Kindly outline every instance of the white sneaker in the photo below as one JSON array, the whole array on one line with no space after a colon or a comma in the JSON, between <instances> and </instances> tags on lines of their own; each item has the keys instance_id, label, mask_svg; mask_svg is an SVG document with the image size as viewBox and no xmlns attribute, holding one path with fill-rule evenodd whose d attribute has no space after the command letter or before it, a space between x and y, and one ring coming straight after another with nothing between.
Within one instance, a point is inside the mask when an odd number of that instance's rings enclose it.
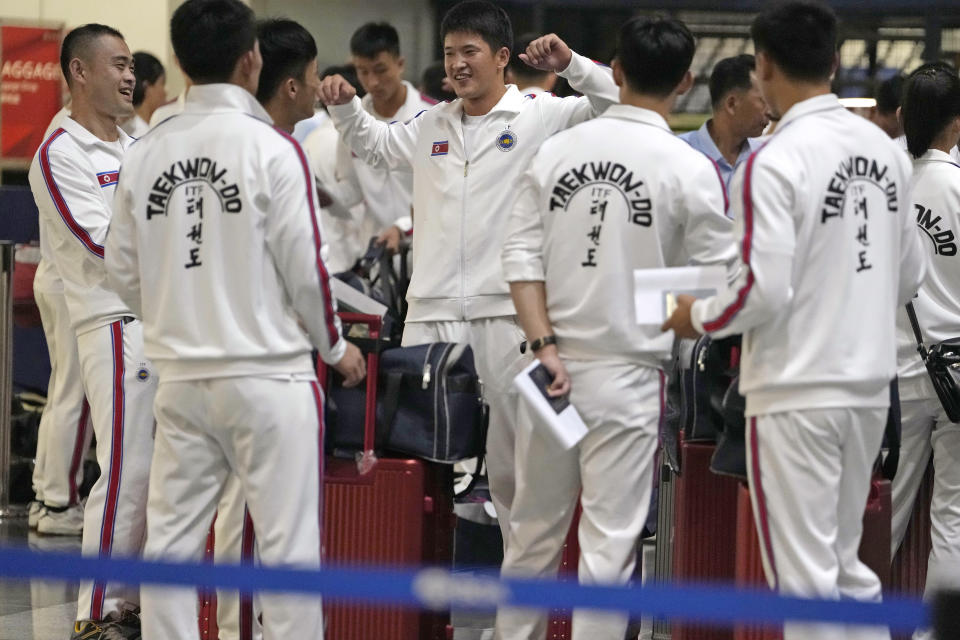
<instances>
[{"instance_id":1,"label":"white sneaker","mask_svg":"<svg viewBox=\"0 0 960 640\"><path fill-rule=\"evenodd\" d=\"M40 517L46 512L46 508L42 501L35 501L30 502L28 509L28 525L30 529L37 529Z\"/></svg>"},{"instance_id":2,"label":"white sneaker","mask_svg":"<svg viewBox=\"0 0 960 640\"><path fill-rule=\"evenodd\" d=\"M44 513L39 519L37 529L39 533L49 535L81 535L83 528L83 516L84 508L82 504L76 504L62 511L57 511L47 508Z\"/></svg>"}]
</instances>

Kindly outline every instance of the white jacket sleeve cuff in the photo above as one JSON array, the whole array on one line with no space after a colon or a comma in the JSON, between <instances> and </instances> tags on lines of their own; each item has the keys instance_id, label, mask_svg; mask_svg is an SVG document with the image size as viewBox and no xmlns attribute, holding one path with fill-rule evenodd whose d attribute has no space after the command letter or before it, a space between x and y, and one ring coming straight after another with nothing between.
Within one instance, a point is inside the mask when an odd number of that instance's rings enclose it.
<instances>
[{"instance_id":1,"label":"white jacket sleeve cuff","mask_svg":"<svg viewBox=\"0 0 960 640\"><path fill-rule=\"evenodd\" d=\"M328 105L327 108L328 113L335 124L337 124L362 111L362 105L359 97L355 97L349 102L342 105Z\"/></svg>"},{"instance_id":2,"label":"white jacket sleeve cuff","mask_svg":"<svg viewBox=\"0 0 960 640\"><path fill-rule=\"evenodd\" d=\"M333 365L337 364L342 359L345 354L347 346L347 340L341 335L336 344L325 354L321 354L321 358L326 364Z\"/></svg>"},{"instance_id":3,"label":"white jacket sleeve cuff","mask_svg":"<svg viewBox=\"0 0 960 640\"><path fill-rule=\"evenodd\" d=\"M704 317L707 307L707 300L696 300L691 307L691 323L695 330L701 334L705 334L703 326Z\"/></svg>"},{"instance_id":4,"label":"white jacket sleeve cuff","mask_svg":"<svg viewBox=\"0 0 960 640\"><path fill-rule=\"evenodd\" d=\"M573 51L570 63L568 64L567 68L557 74L569 81L571 85L576 85L583 82L598 63L574 51Z\"/></svg>"},{"instance_id":5,"label":"white jacket sleeve cuff","mask_svg":"<svg viewBox=\"0 0 960 640\"><path fill-rule=\"evenodd\" d=\"M545 274L541 258L522 251L512 250L514 251L504 251L502 255L502 266L504 278L508 282L545 281Z\"/></svg>"}]
</instances>

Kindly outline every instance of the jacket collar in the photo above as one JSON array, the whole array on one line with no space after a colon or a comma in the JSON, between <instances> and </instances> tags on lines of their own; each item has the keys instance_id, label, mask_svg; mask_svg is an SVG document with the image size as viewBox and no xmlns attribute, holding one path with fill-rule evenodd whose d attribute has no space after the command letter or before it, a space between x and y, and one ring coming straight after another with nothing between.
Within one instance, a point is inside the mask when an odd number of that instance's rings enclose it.
<instances>
[{"instance_id":1,"label":"jacket collar","mask_svg":"<svg viewBox=\"0 0 960 640\"><path fill-rule=\"evenodd\" d=\"M525 96L521 95L515 84L506 85L507 89L505 93L489 112L484 115L489 115L497 113L519 113L522 109L522 104L526 100ZM442 106L442 112L446 118L457 123L460 123L463 113L463 100L458 98Z\"/></svg>"},{"instance_id":2,"label":"jacket collar","mask_svg":"<svg viewBox=\"0 0 960 640\"><path fill-rule=\"evenodd\" d=\"M794 121L800 118L813 113L837 109L844 110L844 107L840 103L838 98L834 93L830 93L809 98L795 104L783 115L777 128L778 132Z\"/></svg>"},{"instance_id":3,"label":"jacket collar","mask_svg":"<svg viewBox=\"0 0 960 640\"><path fill-rule=\"evenodd\" d=\"M647 109L630 105L622 104L613 104L603 113L601 117L606 118L614 118L628 120L654 126L664 130L668 132L672 132L666 120L657 112Z\"/></svg>"},{"instance_id":4,"label":"jacket collar","mask_svg":"<svg viewBox=\"0 0 960 640\"><path fill-rule=\"evenodd\" d=\"M62 128L81 144L89 147L98 145L111 146L115 143L100 139L71 117L65 117L60 125L61 129ZM123 130L117 127L118 135L118 141L124 149L133 140Z\"/></svg>"},{"instance_id":5,"label":"jacket collar","mask_svg":"<svg viewBox=\"0 0 960 640\"><path fill-rule=\"evenodd\" d=\"M192 86L187 94L184 106L184 113L205 113L221 111L241 112L263 121L268 124L274 124L271 117L248 91L240 86L228 83L214 83Z\"/></svg>"},{"instance_id":6,"label":"jacket collar","mask_svg":"<svg viewBox=\"0 0 960 640\"><path fill-rule=\"evenodd\" d=\"M957 164L949 154L937 149L931 148L919 158L915 159L915 163L920 163L943 162L955 165L956 167Z\"/></svg>"}]
</instances>

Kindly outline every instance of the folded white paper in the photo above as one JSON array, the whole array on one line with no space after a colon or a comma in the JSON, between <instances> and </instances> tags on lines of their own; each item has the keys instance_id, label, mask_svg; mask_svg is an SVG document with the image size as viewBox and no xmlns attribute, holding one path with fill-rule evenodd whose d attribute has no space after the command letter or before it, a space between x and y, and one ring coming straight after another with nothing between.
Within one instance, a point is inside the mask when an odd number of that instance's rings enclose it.
<instances>
[{"instance_id":1,"label":"folded white paper","mask_svg":"<svg viewBox=\"0 0 960 640\"><path fill-rule=\"evenodd\" d=\"M550 373L538 360L534 361L515 377L513 383L520 393L523 401L534 410L534 414L539 420L558 441L564 449L569 449L576 445L587 434L587 427L567 397L549 397L547 390L552 380Z\"/></svg>"},{"instance_id":2,"label":"folded white paper","mask_svg":"<svg viewBox=\"0 0 960 640\"><path fill-rule=\"evenodd\" d=\"M654 269L639 269L634 271L636 323L642 325L653 325L660 326L672 313L676 296L682 294L691 295L698 298L707 298L727 289L727 269L722 266L703 266Z\"/></svg>"},{"instance_id":3,"label":"folded white paper","mask_svg":"<svg viewBox=\"0 0 960 640\"><path fill-rule=\"evenodd\" d=\"M387 307L381 303L357 290L347 284L338 278L332 277L329 280L334 298L336 299L340 310L379 316L382 317L387 313Z\"/></svg>"}]
</instances>

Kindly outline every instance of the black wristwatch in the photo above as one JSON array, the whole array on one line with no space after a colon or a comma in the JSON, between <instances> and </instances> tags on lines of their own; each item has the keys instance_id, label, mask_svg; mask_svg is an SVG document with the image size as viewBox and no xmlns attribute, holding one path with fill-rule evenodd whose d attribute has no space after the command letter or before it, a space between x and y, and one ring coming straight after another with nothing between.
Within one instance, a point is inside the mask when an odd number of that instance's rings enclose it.
<instances>
[{"instance_id":1,"label":"black wristwatch","mask_svg":"<svg viewBox=\"0 0 960 640\"><path fill-rule=\"evenodd\" d=\"M554 345L557 343L557 339L555 335L548 335L532 341L530 345L531 352L535 353L544 347L548 345Z\"/></svg>"}]
</instances>

